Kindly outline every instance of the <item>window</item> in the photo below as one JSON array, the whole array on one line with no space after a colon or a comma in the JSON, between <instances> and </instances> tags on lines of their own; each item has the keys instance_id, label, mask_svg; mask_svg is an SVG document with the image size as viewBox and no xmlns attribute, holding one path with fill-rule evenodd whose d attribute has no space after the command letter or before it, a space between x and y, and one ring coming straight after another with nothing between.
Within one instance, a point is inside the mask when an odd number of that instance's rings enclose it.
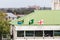
<instances>
[{"instance_id":1,"label":"window","mask_svg":"<svg viewBox=\"0 0 60 40\"><path fill-rule=\"evenodd\" d=\"M7 38L7 34L3 34L3 38Z\"/></svg>"},{"instance_id":2,"label":"window","mask_svg":"<svg viewBox=\"0 0 60 40\"><path fill-rule=\"evenodd\" d=\"M17 31L17 37L24 37L24 31Z\"/></svg>"},{"instance_id":3,"label":"window","mask_svg":"<svg viewBox=\"0 0 60 40\"><path fill-rule=\"evenodd\" d=\"M9 19L11 18L10 16Z\"/></svg>"},{"instance_id":4,"label":"window","mask_svg":"<svg viewBox=\"0 0 60 40\"><path fill-rule=\"evenodd\" d=\"M26 31L26 36L29 37L33 37L34 35L34 31Z\"/></svg>"},{"instance_id":5,"label":"window","mask_svg":"<svg viewBox=\"0 0 60 40\"><path fill-rule=\"evenodd\" d=\"M60 31L59 30L55 30L57 31L54 31L54 36L60 36Z\"/></svg>"},{"instance_id":6,"label":"window","mask_svg":"<svg viewBox=\"0 0 60 40\"><path fill-rule=\"evenodd\" d=\"M12 19L14 20L14 16Z\"/></svg>"},{"instance_id":7,"label":"window","mask_svg":"<svg viewBox=\"0 0 60 40\"><path fill-rule=\"evenodd\" d=\"M47 37L53 37L53 32L54 31L50 30L51 31L47 30L45 31L44 32L44 36Z\"/></svg>"},{"instance_id":8,"label":"window","mask_svg":"<svg viewBox=\"0 0 60 40\"><path fill-rule=\"evenodd\" d=\"M35 37L42 37L43 35L43 31L35 31Z\"/></svg>"}]
</instances>

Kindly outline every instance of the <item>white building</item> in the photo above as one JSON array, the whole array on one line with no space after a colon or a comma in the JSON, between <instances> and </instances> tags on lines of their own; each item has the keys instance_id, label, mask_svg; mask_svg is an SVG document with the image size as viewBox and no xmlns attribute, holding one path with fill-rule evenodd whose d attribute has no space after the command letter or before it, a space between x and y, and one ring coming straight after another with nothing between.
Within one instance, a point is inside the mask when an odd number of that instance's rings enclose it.
<instances>
[{"instance_id":1,"label":"white building","mask_svg":"<svg viewBox=\"0 0 60 40\"><path fill-rule=\"evenodd\" d=\"M13 40L60 40L60 17L59 19L60 15L60 11L55 11L57 10L53 11L55 10L34 10L36 11L30 14L15 20L13 20L10 22L13 26L14 24L13 29Z\"/></svg>"},{"instance_id":2,"label":"white building","mask_svg":"<svg viewBox=\"0 0 60 40\"><path fill-rule=\"evenodd\" d=\"M8 19L6 20L13 20L17 18L17 16L12 13L5 13L7 14L6 18Z\"/></svg>"}]
</instances>

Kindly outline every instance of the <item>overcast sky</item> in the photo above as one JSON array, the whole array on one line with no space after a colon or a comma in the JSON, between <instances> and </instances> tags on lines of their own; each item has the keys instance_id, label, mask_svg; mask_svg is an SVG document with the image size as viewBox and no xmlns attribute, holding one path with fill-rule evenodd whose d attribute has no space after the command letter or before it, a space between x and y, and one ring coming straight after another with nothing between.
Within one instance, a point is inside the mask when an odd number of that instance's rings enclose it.
<instances>
[{"instance_id":1,"label":"overcast sky","mask_svg":"<svg viewBox=\"0 0 60 40\"><path fill-rule=\"evenodd\" d=\"M26 7L34 5L38 5L42 7L45 7L43 6L47 7L51 7L52 3L52 0L44 0L46 1L42 0L0 0L0 8L17 8L22 7Z\"/></svg>"}]
</instances>

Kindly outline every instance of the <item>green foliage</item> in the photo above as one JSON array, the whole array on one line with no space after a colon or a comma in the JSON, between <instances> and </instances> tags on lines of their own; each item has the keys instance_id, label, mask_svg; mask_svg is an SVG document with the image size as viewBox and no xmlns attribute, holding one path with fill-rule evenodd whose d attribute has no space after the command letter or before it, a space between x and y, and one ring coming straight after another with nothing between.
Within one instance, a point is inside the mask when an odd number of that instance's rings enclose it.
<instances>
[{"instance_id":1,"label":"green foliage","mask_svg":"<svg viewBox=\"0 0 60 40\"><path fill-rule=\"evenodd\" d=\"M0 11L0 34L8 34L10 31L9 21L8 21L5 19L7 15L4 13Z\"/></svg>"}]
</instances>

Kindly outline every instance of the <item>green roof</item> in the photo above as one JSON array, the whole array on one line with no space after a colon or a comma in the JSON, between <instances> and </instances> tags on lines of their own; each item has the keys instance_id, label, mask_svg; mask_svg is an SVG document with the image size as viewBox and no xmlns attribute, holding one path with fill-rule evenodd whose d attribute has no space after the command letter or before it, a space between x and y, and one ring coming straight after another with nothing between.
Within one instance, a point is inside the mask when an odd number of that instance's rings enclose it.
<instances>
[{"instance_id":1,"label":"green roof","mask_svg":"<svg viewBox=\"0 0 60 40\"><path fill-rule=\"evenodd\" d=\"M43 24L41 25L60 25L60 10L35 10L35 11L25 16L15 20L12 20L10 23L14 25L20 25L16 22L23 20L24 20L24 23L21 25L29 25L29 21L32 19L34 19L34 23L31 25L40 25L38 22L43 19Z\"/></svg>"}]
</instances>

